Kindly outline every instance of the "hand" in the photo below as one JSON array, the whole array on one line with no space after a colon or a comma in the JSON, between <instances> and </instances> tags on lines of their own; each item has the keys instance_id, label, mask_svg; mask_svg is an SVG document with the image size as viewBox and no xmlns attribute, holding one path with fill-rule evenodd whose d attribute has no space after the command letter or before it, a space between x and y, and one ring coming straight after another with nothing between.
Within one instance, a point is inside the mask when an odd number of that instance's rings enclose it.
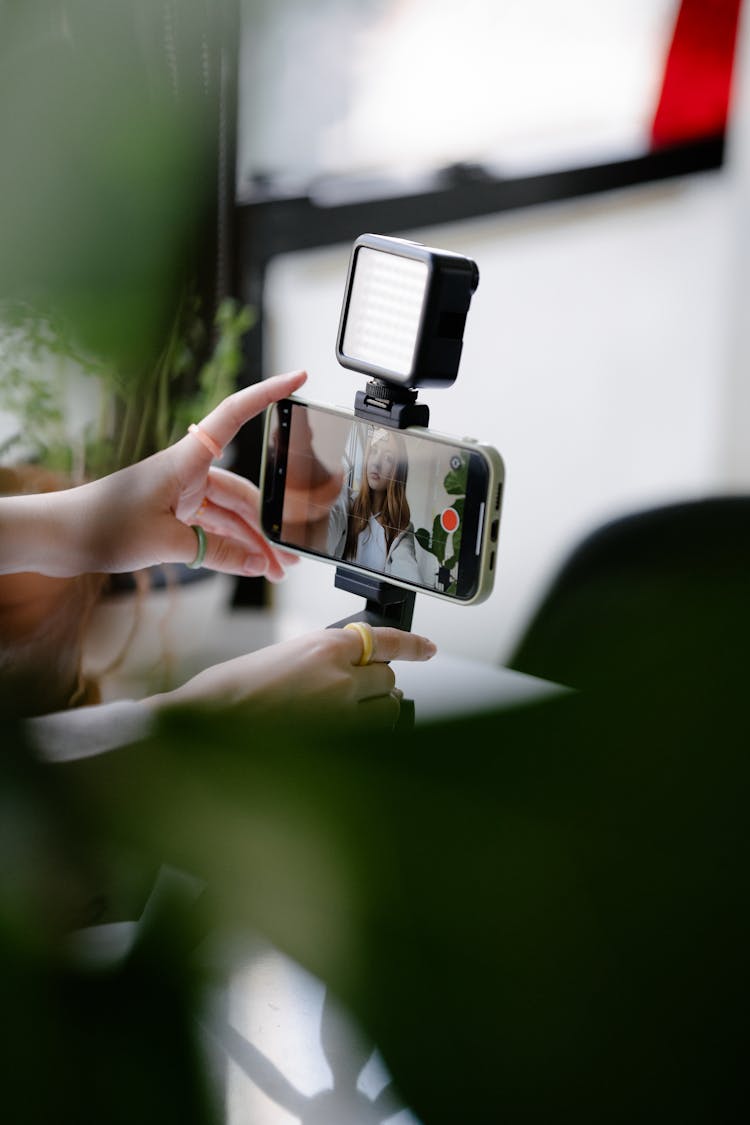
<instances>
[{"instance_id":1,"label":"hand","mask_svg":"<svg viewBox=\"0 0 750 1125\"><path fill-rule=\"evenodd\" d=\"M436 653L435 645L426 638L391 628L378 627L372 630L374 646L372 661L363 667L358 664L362 654L362 640L357 632L341 629L326 629L263 649L206 669L178 689L146 700L157 709L182 704L253 705L264 711L277 711L281 714L299 713L294 708L307 705L316 709L393 725L398 717L399 701L395 688L395 676L388 662L394 660L426 661Z\"/></svg>"},{"instance_id":2,"label":"hand","mask_svg":"<svg viewBox=\"0 0 750 1125\"><path fill-rule=\"evenodd\" d=\"M170 447L138 463L102 479L54 496L62 511L64 531L56 559L42 572L65 575L83 571L120 572L165 562L189 562L196 557L197 537L190 524L199 524L207 533L207 549L203 565L214 570L280 580L286 565L297 560L295 556L272 547L260 532L259 489L242 477L212 465L213 453L191 432ZM306 381L306 373L298 372L275 377L230 395L200 422L200 429L223 449L233 438L242 426L271 404L293 393ZM71 562L71 532L80 537L75 564Z\"/></svg>"}]
</instances>

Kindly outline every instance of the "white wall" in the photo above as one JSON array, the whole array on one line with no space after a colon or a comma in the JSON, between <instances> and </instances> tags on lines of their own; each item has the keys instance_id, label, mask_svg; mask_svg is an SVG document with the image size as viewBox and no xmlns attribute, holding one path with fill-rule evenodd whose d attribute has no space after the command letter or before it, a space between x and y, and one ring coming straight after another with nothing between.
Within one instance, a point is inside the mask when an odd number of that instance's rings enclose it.
<instances>
[{"instance_id":1,"label":"white wall","mask_svg":"<svg viewBox=\"0 0 750 1125\"><path fill-rule=\"evenodd\" d=\"M451 390L424 393L434 429L479 437L497 446L507 462L507 483L495 593L485 605L469 609L418 596L414 625L448 651L495 661L507 655L563 556L582 534L602 521L635 508L679 498L750 487L750 392L746 375L750 354L746 312L750 279L750 228L746 199L750 185L750 96L745 83L750 47L747 20L742 32L729 167L672 183L445 227L398 233L475 257L482 277L469 314L459 380ZM337 366L333 353L349 245L277 260L269 278L269 372L303 366L311 373L306 395L348 405L363 380ZM304 561L274 596L295 627L337 619L362 603L334 589L332 568Z\"/></svg>"}]
</instances>

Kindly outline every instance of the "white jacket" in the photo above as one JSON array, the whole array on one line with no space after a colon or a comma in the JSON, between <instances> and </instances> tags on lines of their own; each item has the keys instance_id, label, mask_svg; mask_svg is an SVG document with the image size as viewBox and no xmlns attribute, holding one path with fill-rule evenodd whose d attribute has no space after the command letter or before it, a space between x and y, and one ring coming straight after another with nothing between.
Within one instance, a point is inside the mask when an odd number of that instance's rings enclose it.
<instances>
[{"instance_id":1,"label":"white jacket","mask_svg":"<svg viewBox=\"0 0 750 1125\"><path fill-rule=\"evenodd\" d=\"M413 525L409 523L408 527L398 534L391 544L384 561L383 574L405 581L426 585L419 569L416 554L416 542ZM328 553L336 558L342 559L347 533L349 510L355 495L346 485L330 510L327 544ZM370 533L366 527L360 535L365 535Z\"/></svg>"}]
</instances>

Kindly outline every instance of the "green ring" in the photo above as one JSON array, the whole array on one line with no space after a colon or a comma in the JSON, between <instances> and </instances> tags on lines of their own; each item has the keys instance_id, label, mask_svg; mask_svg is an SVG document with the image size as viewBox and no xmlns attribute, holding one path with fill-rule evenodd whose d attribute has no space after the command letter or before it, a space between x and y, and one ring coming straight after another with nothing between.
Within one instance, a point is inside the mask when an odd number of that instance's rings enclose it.
<instances>
[{"instance_id":1,"label":"green ring","mask_svg":"<svg viewBox=\"0 0 750 1125\"><path fill-rule=\"evenodd\" d=\"M192 561L186 564L189 569L197 569L202 566L205 558L207 547L207 540L205 531L200 525L194 524L190 527L195 532L198 544L196 556Z\"/></svg>"}]
</instances>

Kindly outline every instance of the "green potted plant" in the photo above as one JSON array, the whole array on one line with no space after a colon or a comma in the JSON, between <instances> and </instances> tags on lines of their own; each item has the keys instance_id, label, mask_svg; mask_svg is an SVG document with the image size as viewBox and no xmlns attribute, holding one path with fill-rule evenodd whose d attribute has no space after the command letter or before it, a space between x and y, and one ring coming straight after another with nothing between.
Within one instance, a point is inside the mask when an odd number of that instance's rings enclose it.
<instances>
[{"instance_id":1,"label":"green potted plant","mask_svg":"<svg viewBox=\"0 0 750 1125\"><path fill-rule=\"evenodd\" d=\"M165 447L182 435L191 421L201 418L235 389L242 362L242 337L253 324L253 310L228 297L219 304L211 326L207 326L197 298L192 296L180 303L164 345L151 368L130 378L77 345L68 327L60 317L40 316L27 306L7 306L0 310L0 408L5 420L5 434L0 440L0 466L6 486L21 464L37 465L74 483L106 474Z\"/></svg>"}]
</instances>

